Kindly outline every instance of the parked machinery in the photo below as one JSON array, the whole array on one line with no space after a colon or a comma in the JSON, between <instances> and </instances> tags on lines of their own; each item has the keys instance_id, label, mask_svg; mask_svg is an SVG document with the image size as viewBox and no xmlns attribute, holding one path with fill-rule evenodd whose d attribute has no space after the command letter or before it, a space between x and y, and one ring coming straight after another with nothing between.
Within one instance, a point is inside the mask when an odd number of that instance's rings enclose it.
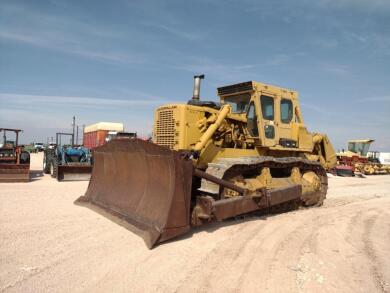
<instances>
[{"instance_id":1,"label":"parked machinery","mask_svg":"<svg viewBox=\"0 0 390 293\"><path fill-rule=\"evenodd\" d=\"M56 133L56 144L46 148L44 152L43 165L44 174L51 174L51 176L59 181L76 181L89 180L91 175L92 167L92 156L90 150L82 146L78 146L74 145L74 135L71 133ZM62 136L70 136L71 140L70 144L62 144Z\"/></svg>"},{"instance_id":2,"label":"parked machinery","mask_svg":"<svg viewBox=\"0 0 390 293\"><path fill-rule=\"evenodd\" d=\"M23 130L17 129L0 128L0 132L2 135L2 143L0 143L0 182L28 182L30 179L30 154L26 151L24 151L24 148L18 144L19 138L19 133ZM8 140L7 135L7 131L15 134L15 140Z\"/></svg>"},{"instance_id":3,"label":"parked machinery","mask_svg":"<svg viewBox=\"0 0 390 293\"><path fill-rule=\"evenodd\" d=\"M195 76L193 98L186 104L170 104L159 107L155 113L153 143L137 139L115 139L96 149L94 153L94 167L90 183L85 196L80 197L76 202L103 212L108 212L123 225L142 236L148 247L183 234L192 227L260 210L290 209L299 206L312 206L321 205L326 197L327 187L326 169L333 168L336 162L335 151L326 135L308 132L304 124L296 91L253 81L230 85L218 88L220 103L199 100L201 76Z\"/></svg>"},{"instance_id":4,"label":"parked machinery","mask_svg":"<svg viewBox=\"0 0 390 293\"><path fill-rule=\"evenodd\" d=\"M374 141L373 139L362 139L358 140L348 140L348 150L337 153L337 160L338 164L336 167L336 171L338 175L349 175L351 176L355 174L373 175L384 174L390 174L390 166L385 165L381 164L378 158L378 152L371 152L369 156L368 153L370 146ZM339 170L347 170L347 169L351 170L347 173Z\"/></svg>"}]
</instances>

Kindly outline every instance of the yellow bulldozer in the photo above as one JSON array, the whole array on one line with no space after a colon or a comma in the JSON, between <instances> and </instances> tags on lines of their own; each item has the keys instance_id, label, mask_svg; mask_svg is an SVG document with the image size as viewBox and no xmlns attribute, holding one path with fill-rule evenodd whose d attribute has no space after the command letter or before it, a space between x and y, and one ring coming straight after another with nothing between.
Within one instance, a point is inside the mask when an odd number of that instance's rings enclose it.
<instances>
[{"instance_id":1,"label":"yellow bulldozer","mask_svg":"<svg viewBox=\"0 0 390 293\"><path fill-rule=\"evenodd\" d=\"M140 235L149 248L159 243L186 233L191 227L235 217L261 210L295 208L301 206L319 206L324 202L327 190L327 177L326 170L334 167L336 163L335 151L326 135L308 132L304 124L296 91L253 81L224 86L217 89L220 102L200 100L200 84L205 75L194 76L193 97L185 104L172 104L161 106L155 111L153 141L149 142L138 139L114 139L105 145L95 149L92 176L86 194L78 199L75 203L87 206L105 215Z\"/></svg>"}]
</instances>

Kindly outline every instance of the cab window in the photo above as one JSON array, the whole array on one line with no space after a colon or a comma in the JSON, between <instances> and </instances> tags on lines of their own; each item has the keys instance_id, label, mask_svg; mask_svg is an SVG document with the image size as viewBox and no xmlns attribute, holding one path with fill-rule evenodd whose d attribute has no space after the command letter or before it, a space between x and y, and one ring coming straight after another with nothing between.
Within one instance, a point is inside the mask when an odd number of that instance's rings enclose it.
<instances>
[{"instance_id":1,"label":"cab window","mask_svg":"<svg viewBox=\"0 0 390 293\"><path fill-rule=\"evenodd\" d=\"M292 101L287 99L282 99L281 102L280 106L281 116L281 122L284 123L290 123L293 117L293 108Z\"/></svg>"},{"instance_id":2,"label":"cab window","mask_svg":"<svg viewBox=\"0 0 390 293\"><path fill-rule=\"evenodd\" d=\"M260 98L261 102L262 114L264 119L269 120L274 120L274 100L273 98L268 96L262 95Z\"/></svg>"},{"instance_id":3,"label":"cab window","mask_svg":"<svg viewBox=\"0 0 390 293\"><path fill-rule=\"evenodd\" d=\"M254 103L251 103L248 110L247 115L247 127L249 132L251 136L256 137L258 136L257 115L256 117L255 108L255 107Z\"/></svg>"},{"instance_id":4,"label":"cab window","mask_svg":"<svg viewBox=\"0 0 390 293\"><path fill-rule=\"evenodd\" d=\"M251 98L251 94L247 93L245 93L243 94L235 95L226 97L224 98L224 102L230 105L233 113L243 113L247 111L249 103Z\"/></svg>"}]
</instances>

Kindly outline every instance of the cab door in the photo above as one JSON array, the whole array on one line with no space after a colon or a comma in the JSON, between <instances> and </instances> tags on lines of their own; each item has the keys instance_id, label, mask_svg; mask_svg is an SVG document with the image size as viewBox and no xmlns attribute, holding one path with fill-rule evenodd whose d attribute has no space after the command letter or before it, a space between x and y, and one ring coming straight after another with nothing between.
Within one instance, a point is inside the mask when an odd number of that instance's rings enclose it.
<instances>
[{"instance_id":1,"label":"cab door","mask_svg":"<svg viewBox=\"0 0 390 293\"><path fill-rule=\"evenodd\" d=\"M277 114L278 112L277 122L279 133L280 143L283 144L287 141L291 141L293 139L292 130L292 125L294 121L294 108L293 101L290 99L286 98L282 96L279 100L278 105L276 108Z\"/></svg>"},{"instance_id":2,"label":"cab door","mask_svg":"<svg viewBox=\"0 0 390 293\"><path fill-rule=\"evenodd\" d=\"M277 125L275 125L275 105L277 101L277 98L275 94L265 92L261 92L259 99L259 103L260 111L258 111L259 115L259 122L260 136L262 141L262 145L268 147L275 146L277 143L278 132Z\"/></svg>"}]
</instances>

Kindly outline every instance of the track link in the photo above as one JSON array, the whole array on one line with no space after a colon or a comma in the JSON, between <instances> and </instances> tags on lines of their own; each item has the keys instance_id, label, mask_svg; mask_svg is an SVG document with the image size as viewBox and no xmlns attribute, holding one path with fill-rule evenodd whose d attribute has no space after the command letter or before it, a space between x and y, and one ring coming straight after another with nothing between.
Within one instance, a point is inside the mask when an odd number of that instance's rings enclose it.
<instances>
[{"instance_id":1,"label":"track link","mask_svg":"<svg viewBox=\"0 0 390 293\"><path fill-rule=\"evenodd\" d=\"M290 169L297 166L302 174L309 171L312 171L320 178L321 186L319 190L313 193L303 195L301 199L301 205L306 206L317 206L322 205L326 196L328 184L326 172L319 162L312 161L299 157L288 157L278 158L267 156L261 157L226 158L219 159L213 163L209 163L206 172L218 178L227 180L246 173L255 172L261 173L260 172L262 168L267 167L274 169L278 168L283 169ZM202 179L201 186L199 191L204 192L218 196L221 192L220 186L207 180Z\"/></svg>"}]
</instances>

